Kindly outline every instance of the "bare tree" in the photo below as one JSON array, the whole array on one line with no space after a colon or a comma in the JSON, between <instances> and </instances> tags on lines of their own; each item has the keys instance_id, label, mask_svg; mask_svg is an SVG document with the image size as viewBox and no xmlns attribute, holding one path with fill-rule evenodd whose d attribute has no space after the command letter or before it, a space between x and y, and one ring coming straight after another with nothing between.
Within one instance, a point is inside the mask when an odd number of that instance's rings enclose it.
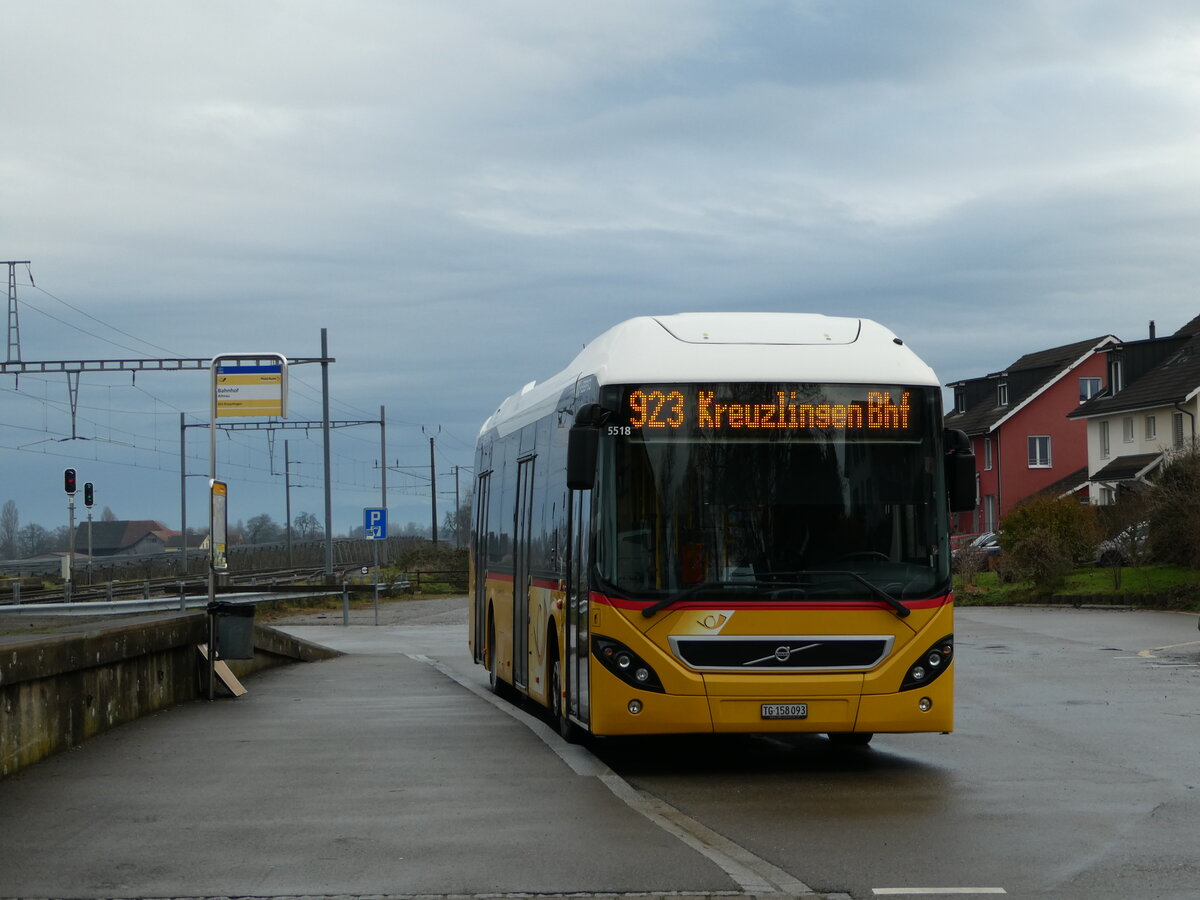
<instances>
[{"instance_id":1,"label":"bare tree","mask_svg":"<svg viewBox=\"0 0 1200 900\"><path fill-rule=\"evenodd\" d=\"M9 559L15 558L18 551L19 514L16 502L10 499L5 502L0 516L0 556Z\"/></svg>"},{"instance_id":2,"label":"bare tree","mask_svg":"<svg viewBox=\"0 0 1200 900\"><path fill-rule=\"evenodd\" d=\"M302 512L293 518L293 534L299 539L317 539L323 536L323 530L318 519L314 514L307 512Z\"/></svg>"},{"instance_id":3,"label":"bare tree","mask_svg":"<svg viewBox=\"0 0 1200 900\"><path fill-rule=\"evenodd\" d=\"M35 523L30 523L18 531L18 548L20 555L28 557L50 552L54 549L53 535L42 526Z\"/></svg>"},{"instance_id":4,"label":"bare tree","mask_svg":"<svg viewBox=\"0 0 1200 900\"><path fill-rule=\"evenodd\" d=\"M282 531L279 525L275 523L269 514L264 513L251 518L246 525L245 536L246 542L252 544L275 542L281 539Z\"/></svg>"},{"instance_id":5,"label":"bare tree","mask_svg":"<svg viewBox=\"0 0 1200 900\"><path fill-rule=\"evenodd\" d=\"M469 540L471 523L472 507L471 495L469 493L457 510L447 511L443 524L443 530L455 546L461 546Z\"/></svg>"},{"instance_id":6,"label":"bare tree","mask_svg":"<svg viewBox=\"0 0 1200 900\"><path fill-rule=\"evenodd\" d=\"M1163 468L1160 478L1148 496L1150 512L1150 545L1155 558L1163 562L1196 568L1200 566L1200 509L1195 501L1200 494L1200 449L1192 447L1182 451L1169 460Z\"/></svg>"}]
</instances>

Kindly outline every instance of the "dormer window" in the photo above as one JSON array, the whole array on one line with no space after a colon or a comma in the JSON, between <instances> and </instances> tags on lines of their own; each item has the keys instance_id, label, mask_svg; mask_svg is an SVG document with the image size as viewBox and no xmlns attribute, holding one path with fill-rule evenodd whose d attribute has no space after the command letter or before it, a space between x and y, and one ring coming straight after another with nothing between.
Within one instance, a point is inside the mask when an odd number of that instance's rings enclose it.
<instances>
[{"instance_id":1,"label":"dormer window","mask_svg":"<svg viewBox=\"0 0 1200 900\"><path fill-rule=\"evenodd\" d=\"M1000 381L997 385L997 406L1003 407L1008 405L1008 386L1006 381Z\"/></svg>"},{"instance_id":2,"label":"dormer window","mask_svg":"<svg viewBox=\"0 0 1200 900\"><path fill-rule=\"evenodd\" d=\"M1114 395L1123 389L1123 371L1122 360L1119 354L1113 353L1109 355L1108 367L1109 369L1109 384L1111 392Z\"/></svg>"},{"instance_id":3,"label":"dormer window","mask_svg":"<svg viewBox=\"0 0 1200 900\"><path fill-rule=\"evenodd\" d=\"M964 385L955 386L954 395L955 412L959 413L966 413L966 389Z\"/></svg>"}]
</instances>

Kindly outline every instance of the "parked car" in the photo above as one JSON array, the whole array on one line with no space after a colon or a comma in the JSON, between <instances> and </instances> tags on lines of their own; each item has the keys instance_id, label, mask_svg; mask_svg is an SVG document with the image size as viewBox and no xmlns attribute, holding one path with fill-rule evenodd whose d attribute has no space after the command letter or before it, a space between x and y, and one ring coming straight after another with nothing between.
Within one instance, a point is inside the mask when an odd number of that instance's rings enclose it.
<instances>
[{"instance_id":1,"label":"parked car","mask_svg":"<svg viewBox=\"0 0 1200 900\"><path fill-rule=\"evenodd\" d=\"M985 558L997 557L1002 552L999 542L999 533L988 531L980 534L964 546L952 550L952 568L956 569L965 556L973 557L978 556Z\"/></svg>"},{"instance_id":2,"label":"parked car","mask_svg":"<svg viewBox=\"0 0 1200 900\"><path fill-rule=\"evenodd\" d=\"M1113 538L1102 541L1096 546L1093 561L1094 566L1125 566L1136 560L1145 560L1149 547L1149 522L1143 521L1130 526Z\"/></svg>"}]
</instances>

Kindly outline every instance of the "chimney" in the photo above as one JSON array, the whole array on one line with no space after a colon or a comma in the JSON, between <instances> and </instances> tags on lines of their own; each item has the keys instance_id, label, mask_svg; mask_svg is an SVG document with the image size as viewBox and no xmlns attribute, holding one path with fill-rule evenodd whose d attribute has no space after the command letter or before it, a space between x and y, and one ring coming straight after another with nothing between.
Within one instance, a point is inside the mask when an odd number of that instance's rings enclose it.
<instances>
[{"instance_id":1,"label":"chimney","mask_svg":"<svg viewBox=\"0 0 1200 900\"><path fill-rule=\"evenodd\" d=\"M1156 329L1154 320L1150 320L1149 325L1149 339L1154 340L1156 337Z\"/></svg>"}]
</instances>

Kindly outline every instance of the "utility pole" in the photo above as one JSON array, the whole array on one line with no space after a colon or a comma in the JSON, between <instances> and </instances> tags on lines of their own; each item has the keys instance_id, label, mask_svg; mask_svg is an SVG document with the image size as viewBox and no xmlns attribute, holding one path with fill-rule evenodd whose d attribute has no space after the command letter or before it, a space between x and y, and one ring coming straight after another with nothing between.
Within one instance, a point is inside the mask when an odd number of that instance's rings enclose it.
<instances>
[{"instance_id":1,"label":"utility pole","mask_svg":"<svg viewBox=\"0 0 1200 900\"><path fill-rule=\"evenodd\" d=\"M329 391L328 341L327 329L322 327L321 334L322 407L324 462L325 561L324 572L327 584L333 582L333 534L332 517L331 434Z\"/></svg>"},{"instance_id":2,"label":"utility pole","mask_svg":"<svg viewBox=\"0 0 1200 900\"><path fill-rule=\"evenodd\" d=\"M291 488L290 477L290 464L289 441L285 439L285 464L284 468L285 482L285 512L287 555L289 568L293 566L292 522L290 492Z\"/></svg>"},{"instance_id":3,"label":"utility pole","mask_svg":"<svg viewBox=\"0 0 1200 900\"><path fill-rule=\"evenodd\" d=\"M454 520L455 526L454 531L456 548L461 546L460 531L461 526L459 513L460 507L459 466L455 465L454 469L455 481L455 495Z\"/></svg>"},{"instance_id":4,"label":"utility pole","mask_svg":"<svg viewBox=\"0 0 1200 900\"><path fill-rule=\"evenodd\" d=\"M16 290L15 267L22 264L29 266L31 261L4 261L8 268L8 344L7 363L21 362L20 339ZM30 270L30 284L34 283Z\"/></svg>"},{"instance_id":5,"label":"utility pole","mask_svg":"<svg viewBox=\"0 0 1200 900\"><path fill-rule=\"evenodd\" d=\"M429 436L430 450L431 507L432 514L431 525L432 544L436 545L438 540L437 521L437 490L435 460L435 434ZM437 433L440 433L441 427L440 425ZM422 431L425 431L424 426L422 426Z\"/></svg>"}]
</instances>

